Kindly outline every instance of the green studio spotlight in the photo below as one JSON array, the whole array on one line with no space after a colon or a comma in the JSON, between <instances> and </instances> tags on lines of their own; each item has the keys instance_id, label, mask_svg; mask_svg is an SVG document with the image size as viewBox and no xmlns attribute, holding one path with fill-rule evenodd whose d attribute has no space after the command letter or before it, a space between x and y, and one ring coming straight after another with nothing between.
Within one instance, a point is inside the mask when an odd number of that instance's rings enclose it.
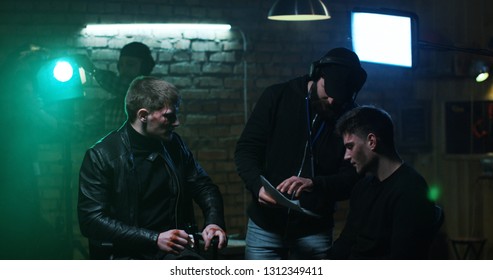
<instances>
[{"instance_id":1,"label":"green studio spotlight","mask_svg":"<svg viewBox=\"0 0 493 280\"><path fill-rule=\"evenodd\" d=\"M68 99L78 98L84 96L83 85L86 81L85 73L83 68L79 67L75 60L70 57L61 57L46 62L39 70L37 76L37 84L39 95L44 101L51 102Z\"/></svg>"},{"instance_id":2,"label":"green studio spotlight","mask_svg":"<svg viewBox=\"0 0 493 280\"><path fill-rule=\"evenodd\" d=\"M53 74L56 80L57 80L63 83L68 81L72 78L74 73L74 69L72 65L69 62L65 61L57 61L55 65L53 70Z\"/></svg>"}]
</instances>

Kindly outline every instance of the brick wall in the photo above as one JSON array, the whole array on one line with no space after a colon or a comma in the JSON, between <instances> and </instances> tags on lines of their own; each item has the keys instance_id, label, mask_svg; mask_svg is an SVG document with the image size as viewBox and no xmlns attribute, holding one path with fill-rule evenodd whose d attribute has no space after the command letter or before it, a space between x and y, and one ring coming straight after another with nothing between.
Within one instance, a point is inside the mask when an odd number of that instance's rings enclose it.
<instances>
[{"instance_id":1,"label":"brick wall","mask_svg":"<svg viewBox=\"0 0 493 280\"><path fill-rule=\"evenodd\" d=\"M332 17L331 21L298 23L267 21L266 15L273 1L256 0L242 1L199 0L95 1L1 1L0 6L0 61L4 60L19 46L31 43L40 45L59 55L74 54L86 54L101 68L115 70L119 49L125 44L132 41L141 41L149 46L157 63L153 73L175 84L184 96L180 116L183 125L177 130L190 146L196 157L218 185L223 193L229 233L244 236L246 220L245 210L249 197L236 173L233 161L234 146L243 128L244 122L263 89L267 86L308 72L310 63L333 47L348 46L348 12L358 1L333 1L329 4ZM74 135L69 138L60 137L39 146L41 173L39 180L40 193L43 200L43 214L50 223L60 231L73 230L75 241L80 239L75 212L75 203L79 166L84 152L103 132L99 131L89 136ZM152 32L148 30L135 33L126 33L122 30L114 30L96 34L89 34L82 29L87 23L129 23L146 22L157 23L186 22L229 23L234 28L226 32L200 32L194 31ZM86 97L70 104L75 112L74 121L81 121L83 117L93 113L93 107L109 97L94 81L89 80L86 89ZM412 3L398 5L385 3L390 8L412 10ZM82 252L75 252L73 258L83 258ZM366 6L390 1L370 1ZM71 168L67 177L67 163ZM66 221L73 221L73 225L67 225ZM379 100L375 95L370 100ZM376 96L380 93L374 87Z\"/></svg>"}]
</instances>

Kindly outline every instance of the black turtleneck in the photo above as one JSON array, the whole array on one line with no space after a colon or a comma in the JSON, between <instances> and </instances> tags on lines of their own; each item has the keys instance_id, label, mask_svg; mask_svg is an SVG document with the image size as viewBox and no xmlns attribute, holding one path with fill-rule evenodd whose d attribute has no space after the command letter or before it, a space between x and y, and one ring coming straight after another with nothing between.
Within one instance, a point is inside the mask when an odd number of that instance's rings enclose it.
<instances>
[{"instance_id":1,"label":"black turtleneck","mask_svg":"<svg viewBox=\"0 0 493 280\"><path fill-rule=\"evenodd\" d=\"M168 167L163 156L166 151L162 142L139 134L130 124L126 124L129 126L129 138L133 155L136 174L139 184L138 188L139 198L138 216L139 226L159 231L170 229L175 227L174 214L173 215L178 191L170 185L171 179Z\"/></svg>"}]
</instances>

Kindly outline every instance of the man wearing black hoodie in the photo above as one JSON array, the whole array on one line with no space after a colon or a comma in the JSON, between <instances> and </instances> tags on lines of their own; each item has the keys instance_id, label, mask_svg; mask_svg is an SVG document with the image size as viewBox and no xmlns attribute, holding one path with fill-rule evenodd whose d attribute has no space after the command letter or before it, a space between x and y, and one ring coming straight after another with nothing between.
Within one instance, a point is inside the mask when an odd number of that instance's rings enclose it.
<instances>
[{"instance_id":1,"label":"man wearing black hoodie","mask_svg":"<svg viewBox=\"0 0 493 280\"><path fill-rule=\"evenodd\" d=\"M279 84L268 87L261 96L236 146L235 157L238 172L252 196L252 202L248 209L249 219L247 232L245 258L250 259L315 259L324 258L332 243L333 217L336 201L347 199L358 176L353 167L344 160L344 148L342 140L334 131L335 124L339 116L348 110L356 106L354 102L357 93L366 81L366 72L361 66L358 56L353 52L344 48L335 48L313 63L310 74ZM264 176L279 190L291 199L298 199L302 206L318 215L312 216L277 205L276 201L266 192L259 175Z\"/></svg>"}]
</instances>

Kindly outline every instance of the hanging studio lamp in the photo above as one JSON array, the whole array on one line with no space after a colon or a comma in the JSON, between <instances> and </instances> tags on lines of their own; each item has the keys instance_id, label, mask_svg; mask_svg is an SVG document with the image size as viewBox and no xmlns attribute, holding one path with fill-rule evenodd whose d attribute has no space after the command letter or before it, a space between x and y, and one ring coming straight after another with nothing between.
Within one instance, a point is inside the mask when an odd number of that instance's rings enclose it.
<instances>
[{"instance_id":1,"label":"hanging studio lamp","mask_svg":"<svg viewBox=\"0 0 493 280\"><path fill-rule=\"evenodd\" d=\"M273 5L270 10L268 15L268 19L272 20L287 21L303 21L322 20L329 19L330 15L326 7L321 0L277 0Z\"/></svg>"}]
</instances>

